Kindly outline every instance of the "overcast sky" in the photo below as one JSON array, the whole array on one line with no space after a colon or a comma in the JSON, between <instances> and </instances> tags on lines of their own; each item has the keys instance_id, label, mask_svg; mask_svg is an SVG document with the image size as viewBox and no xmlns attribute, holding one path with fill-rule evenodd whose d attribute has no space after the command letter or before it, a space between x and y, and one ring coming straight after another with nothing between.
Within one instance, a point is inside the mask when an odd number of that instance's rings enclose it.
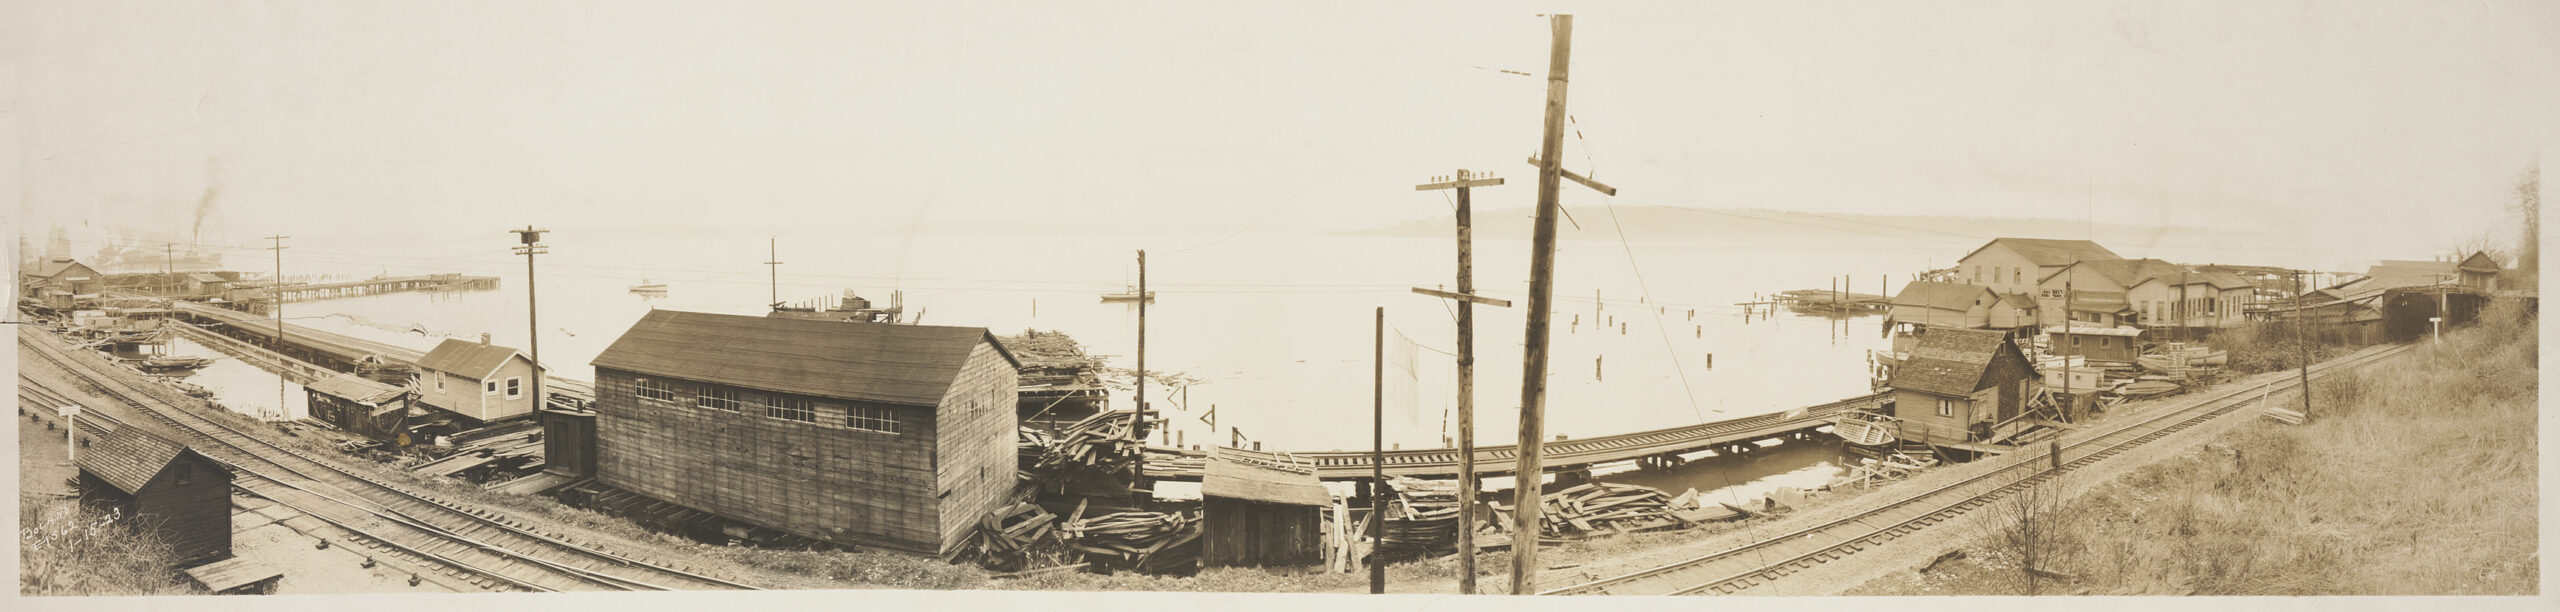
<instances>
[{"instance_id":1,"label":"overcast sky","mask_svg":"<svg viewBox=\"0 0 2560 612\"><path fill-rule=\"evenodd\" d=\"M1360 228L1446 213L1409 186L1462 165L1526 180L1537 141L1549 29L1535 6L1379 8L1368 3L1260 3L1251 8L1203 8L1184 3L11 2L0 41L12 94L0 131L19 143L10 167L26 223L119 221L182 232L210 182L221 186L207 238L237 244L259 235L340 232L370 217L422 232L489 233L492 226L636 224L872 227L913 222L1138 223L1200 231ZM2120 222L2298 228L2303 240L2372 240L2385 255L2418 255L2500 226L2516 180L2560 134L2560 8L2552 2L2143 2L1718 2L1582 7L1576 21L1567 166L1623 187L1619 203L1836 212L2061 217ZM1486 206L1527 206L1533 194L1527 180L1482 195Z\"/></svg>"}]
</instances>

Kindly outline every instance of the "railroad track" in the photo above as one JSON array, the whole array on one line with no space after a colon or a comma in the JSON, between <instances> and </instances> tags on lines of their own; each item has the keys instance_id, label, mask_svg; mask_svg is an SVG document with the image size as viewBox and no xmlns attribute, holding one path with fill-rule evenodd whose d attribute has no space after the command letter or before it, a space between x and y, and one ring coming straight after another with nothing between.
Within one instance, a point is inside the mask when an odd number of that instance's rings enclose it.
<instances>
[{"instance_id":1,"label":"railroad track","mask_svg":"<svg viewBox=\"0 0 2560 612\"><path fill-rule=\"evenodd\" d=\"M363 475L306 453L267 442L220 421L168 403L66 348L21 334L21 355L35 355L183 436L191 448L228 465L240 475L234 486L332 524L362 540L359 544L442 571L485 589L520 591L746 589L755 587L570 541L566 536L538 531L521 520L488 510L467 507ZM30 388L50 402L80 404L79 394L20 372L22 395ZM102 413L84 409L83 417Z\"/></svg>"},{"instance_id":2,"label":"railroad track","mask_svg":"<svg viewBox=\"0 0 2560 612\"><path fill-rule=\"evenodd\" d=\"M2264 397L2263 393L2296 389L2301 384L2296 377L2284 377L2263 385L2225 391L2193 406L2136 421L2064 444L2061 470L2050 469L2052 459L2043 453L2017 452L2002 460L2009 464L1963 480L1918 493L1865 512L1684 561L1546 591L1540 595L1651 595L1726 594L1747 590L1954 519L2016 491L2227 414ZM2407 345L2366 351L2312 368L2311 378L2323 378L2399 355L2414 347Z\"/></svg>"}]
</instances>

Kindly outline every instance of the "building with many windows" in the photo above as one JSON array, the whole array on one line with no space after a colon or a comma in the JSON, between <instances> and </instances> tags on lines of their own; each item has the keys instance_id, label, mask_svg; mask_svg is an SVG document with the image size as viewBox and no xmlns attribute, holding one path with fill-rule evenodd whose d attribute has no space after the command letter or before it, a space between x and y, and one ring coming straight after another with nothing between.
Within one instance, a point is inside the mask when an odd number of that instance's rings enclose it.
<instances>
[{"instance_id":1,"label":"building with many windows","mask_svg":"<svg viewBox=\"0 0 2560 612\"><path fill-rule=\"evenodd\" d=\"M645 316L596 358L595 465L597 480L610 486L736 520L843 545L938 553L958 544L987 512L1008 499L1016 481L1016 388L1018 361L983 328L769 318L658 310Z\"/></svg>"}]
</instances>

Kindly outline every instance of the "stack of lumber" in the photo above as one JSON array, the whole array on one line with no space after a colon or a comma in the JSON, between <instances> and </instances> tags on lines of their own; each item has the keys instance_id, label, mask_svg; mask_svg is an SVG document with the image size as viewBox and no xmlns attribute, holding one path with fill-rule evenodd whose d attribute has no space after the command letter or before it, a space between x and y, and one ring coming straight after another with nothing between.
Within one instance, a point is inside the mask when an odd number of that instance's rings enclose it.
<instances>
[{"instance_id":1,"label":"stack of lumber","mask_svg":"<svg viewBox=\"0 0 2560 612\"><path fill-rule=\"evenodd\" d=\"M449 439L455 444L452 454L411 467L411 472L430 476L443 477L486 466L494 470L512 470L517 471L537 469L544 463L544 449L538 424L523 424L489 428L456 434ZM486 433L499 428L499 433Z\"/></svg>"},{"instance_id":2,"label":"stack of lumber","mask_svg":"<svg viewBox=\"0 0 2560 612\"><path fill-rule=\"evenodd\" d=\"M1121 512L1084 517L1082 507L1060 526L1060 532L1071 549L1085 553L1086 561L1111 567L1126 568L1152 574L1186 574L1197 570L1199 561L1198 540L1203 530L1197 512L1180 511L1168 513L1137 511Z\"/></svg>"},{"instance_id":3,"label":"stack of lumber","mask_svg":"<svg viewBox=\"0 0 2560 612\"><path fill-rule=\"evenodd\" d=\"M1018 468L1027 471L1036 466L1051 444L1049 437L1041 431L1026 427L1019 427L1017 433L1017 446Z\"/></svg>"},{"instance_id":4,"label":"stack of lumber","mask_svg":"<svg viewBox=\"0 0 2560 612\"><path fill-rule=\"evenodd\" d=\"M1397 476L1389 481L1394 495L1376 551L1377 556L1390 561L1456 553L1458 522L1457 485L1454 481L1431 481Z\"/></svg>"},{"instance_id":5,"label":"stack of lumber","mask_svg":"<svg viewBox=\"0 0 2560 612\"><path fill-rule=\"evenodd\" d=\"M1033 504L1017 503L991 512L982 517L977 529L954 550L955 557L971 560L990 571L1016 572L1064 564L1072 554L1057 530L1058 517Z\"/></svg>"},{"instance_id":6,"label":"stack of lumber","mask_svg":"<svg viewBox=\"0 0 2560 612\"><path fill-rule=\"evenodd\" d=\"M1126 480L1135 480L1136 463L1142 451L1137 419L1134 411L1110 411L1095 414L1061 431L1044 452L1035 467L1035 471L1056 471L1111 475Z\"/></svg>"},{"instance_id":7,"label":"stack of lumber","mask_svg":"<svg viewBox=\"0 0 2560 612\"><path fill-rule=\"evenodd\" d=\"M1683 528L1691 524L1672 512L1669 496L1649 487L1606 483L1587 483L1542 496L1540 517L1541 536L1596 535ZM1500 524L1511 524L1511 507L1494 502L1495 520Z\"/></svg>"}]
</instances>

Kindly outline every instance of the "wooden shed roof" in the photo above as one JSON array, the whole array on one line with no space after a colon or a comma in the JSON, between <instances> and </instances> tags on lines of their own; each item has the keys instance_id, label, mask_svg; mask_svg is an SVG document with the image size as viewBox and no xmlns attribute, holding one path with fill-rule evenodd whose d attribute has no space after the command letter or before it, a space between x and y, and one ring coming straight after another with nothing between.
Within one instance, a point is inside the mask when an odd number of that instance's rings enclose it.
<instances>
[{"instance_id":1,"label":"wooden shed roof","mask_svg":"<svg viewBox=\"0 0 2560 612\"><path fill-rule=\"evenodd\" d=\"M2005 348L2008 336L2002 332L1948 328L1937 328L1920 335L1909 360L1895 368L1890 383L1891 387L1948 395L1963 396L1971 393L1978 387L1989 365Z\"/></svg>"},{"instance_id":2,"label":"wooden shed roof","mask_svg":"<svg viewBox=\"0 0 2560 612\"><path fill-rule=\"evenodd\" d=\"M1968 259L1976 253L1993 245L2003 245L2041 267L2067 265L2077 261L2112 260L2122 258L2118 255L2091 240L2069 240L2003 237L1993 239L1959 260Z\"/></svg>"},{"instance_id":3,"label":"wooden shed roof","mask_svg":"<svg viewBox=\"0 0 2560 612\"><path fill-rule=\"evenodd\" d=\"M499 369L508 359L521 355L515 348L454 339L446 339L418 360L417 364L420 368L468 376L476 380L485 379Z\"/></svg>"},{"instance_id":4,"label":"wooden shed roof","mask_svg":"<svg viewBox=\"0 0 2560 612\"><path fill-rule=\"evenodd\" d=\"M406 393L406 389L370 380L351 374L342 373L317 380L305 386L309 390L352 401L368 404L378 404Z\"/></svg>"},{"instance_id":5,"label":"wooden shed roof","mask_svg":"<svg viewBox=\"0 0 2560 612\"><path fill-rule=\"evenodd\" d=\"M1965 311L1982 302L1992 292L1984 286L1927 281L1916 281L1908 284L1890 300L1890 304L1898 306L1910 306L1959 311Z\"/></svg>"},{"instance_id":6,"label":"wooden shed roof","mask_svg":"<svg viewBox=\"0 0 2560 612\"><path fill-rule=\"evenodd\" d=\"M812 396L924 406L937 405L974 348L983 341L1019 368L1019 364L984 328L809 320L656 310L643 317L590 363L596 367Z\"/></svg>"},{"instance_id":7,"label":"wooden shed roof","mask_svg":"<svg viewBox=\"0 0 2560 612\"><path fill-rule=\"evenodd\" d=\"M1330 505L1331 497L1311 470L1295 470L1238 457L1222 452L1212 452L1203 473L1201 491L1204 497L1230 498L1257 502L1312 506Z\"/></svg>"},{"instance_id":8,"label":"wooden shed roof","mask_svg":"<svg viewBox=\"0 0 2560 612\"><path fill-rule=\"evenodd\" d=\"M90 451L78 454L78 467L128 494L137 493L171 463L193 453L183 445L132 427L122 427L97 438Z\"/></svg>"}]
</instances>

